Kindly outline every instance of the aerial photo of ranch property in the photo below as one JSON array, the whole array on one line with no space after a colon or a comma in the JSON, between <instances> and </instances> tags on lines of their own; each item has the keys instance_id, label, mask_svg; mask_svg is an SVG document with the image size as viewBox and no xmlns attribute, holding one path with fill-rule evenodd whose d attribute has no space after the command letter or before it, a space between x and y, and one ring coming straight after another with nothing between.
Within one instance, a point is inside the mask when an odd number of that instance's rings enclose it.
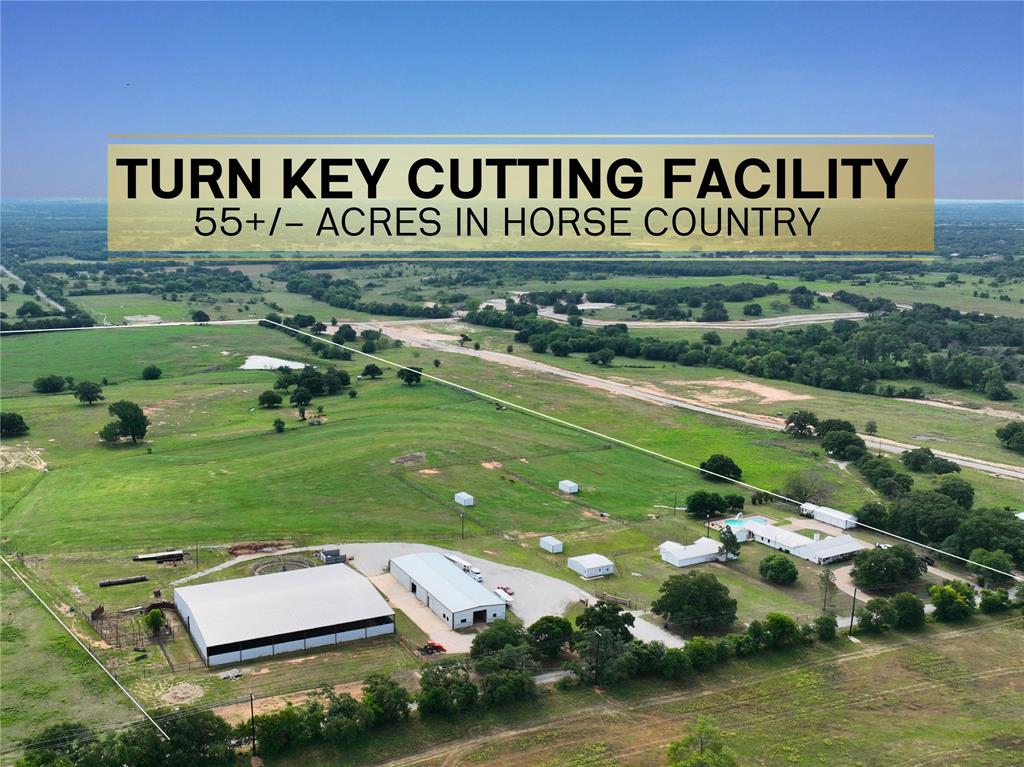
<instances>
[{"instance_id":1,"label":"aerial photo of ranch property","mask_svg":"<svg viewBox=\"0 0 1024 767\"><path fill-rule=\"evenodd\" d=\"M4 190L0 214L0 767L522 767L1011 767L1024 765L1024 230L1020 5L771 3L77 4L3 2ZM107 249L106 133L116 130L420 130L397 101L432 131L664 131L715 125L736 133L827 127L843 134L879 126L936 129L934 250L921 252L480 253L463 260L449 253L115 252ZM817 96L795 122L769 121L769 94L730 107L715 90L721 123L669 104L758 72ZM927 46L883 30L910 28L912 6L929 15ZM68 172L52 184L25 170L53 155ZM726 78L717 48L759 52ZM764 41L784 17L797 37ZM874 28L887 43L854 40L853 28Z\"/></svg>"}]
</instances>

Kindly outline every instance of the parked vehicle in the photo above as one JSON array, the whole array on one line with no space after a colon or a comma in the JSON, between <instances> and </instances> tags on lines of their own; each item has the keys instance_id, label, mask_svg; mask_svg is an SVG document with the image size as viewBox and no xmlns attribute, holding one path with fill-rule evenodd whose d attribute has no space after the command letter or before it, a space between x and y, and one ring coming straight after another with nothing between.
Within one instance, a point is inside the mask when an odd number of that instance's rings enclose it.
<instances>
[{"instance_id":1,"label":"parked vehicle","mask_svg":"<svg viewBox=\"0 0 1024 767\"><path fill-rule=\"evenodd\" d=\"M445 647L438 643L431 640L426 643L423 647L419 648L420 655L429 655L447 652Z\"/></svg>"}]
</instances>

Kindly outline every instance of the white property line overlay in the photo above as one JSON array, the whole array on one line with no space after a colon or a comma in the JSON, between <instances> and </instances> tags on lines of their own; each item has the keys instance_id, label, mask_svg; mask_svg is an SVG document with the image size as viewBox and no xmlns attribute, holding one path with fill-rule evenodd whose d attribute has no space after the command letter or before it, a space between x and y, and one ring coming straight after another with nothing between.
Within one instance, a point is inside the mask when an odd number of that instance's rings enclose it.
<instances>
[{"instance_id":1,"label":"white property line overlay","mask_svg":"<svg viewBox=\"0 0 1024 767\"><path fill-rule=\"evenodd\" d=\"M706 470L688 463L626 441L564 420L439 377L421 370L416 370L422 377L462 391L481 399L496 403L567 428L572 429L656 458L660 460L724 480L740 486L778 498L788 503L799 506L800 502L775 492L766 490L742 481ZM336 342L332 340L267 319L257 320L256 319L213 321L205 323L186 322L82 327L78 328L5 331L4 334L11 333L24 334L62 330L84 330L180 326L262 324L275 326L297 335L303 335L320 342L338 347L370 359L405 370L413 370L413 368ZM858 521L859 526L1009 578L1023 584L1024 578L951 553Z\"/></svg>"},{"instance_id":2,"label":"white property line overlay","mask_svg":"<svg viewBox=\"0 0 1024 767\"><path fill-rule=\"evenodd\" d=\"M7 559L0 555L0 560L32 595L51 615L115 684L121 691L156 729L164 739L170 741L169 737L162 727L156 722L139 702L117 679L110 671L93 653L87 646L60 618L54 611L35 591L18 571L9 563Z\"/></svg>"}]
</instances>

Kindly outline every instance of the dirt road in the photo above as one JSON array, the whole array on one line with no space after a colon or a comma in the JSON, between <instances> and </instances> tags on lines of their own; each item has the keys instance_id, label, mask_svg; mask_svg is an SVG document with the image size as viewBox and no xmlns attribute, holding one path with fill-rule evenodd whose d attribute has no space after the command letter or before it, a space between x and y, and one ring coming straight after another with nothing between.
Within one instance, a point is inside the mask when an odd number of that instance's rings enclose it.
<instances>
[{"instance_id":1,"label":"dirt road","mask_svg":"<svg viewBox=\"0 0 1024 767\"><path fill-rule=\"evenodd\" d=\"M411 346L477 357L495 363L557 377L585 386L663 406L676 407L776 431L785 430L784 418L751 414L710 405L649 387L612 380L599 376L575 372L545 363L501 352L458 346L455 338L449 335L431 332L421 320L419 323L389 322L351 323L356 330L371 328L376 329ZM987 461L932 448L935 454L963 466L999 477L1024 480L1024 467ZM896 455L919 446L869 435L861 435L872 449Z\"/></svg>"},{"instance_id":2,"label":"dirt road","mask_svg":"<svg viewBox=\"0 0 1024 767\"><path fill-rule=\"evenodd\" d=\"M735 329L769 329L831 322L839 319L862 320L869 315L862 312L838 312L834 313L804 314L745 320L731 320L719 322L677 321L631 321L603 320L585 317L581 320L584 326L601 326L624 324L631 329L684 328L698 328L706 330ZM555 314L552 307L544 307L537 312L541 317L563 323L568 321L568 316L563 314ZM610 306L605 304L595 305L603 307Z\"/></svg>"}]
</instances>

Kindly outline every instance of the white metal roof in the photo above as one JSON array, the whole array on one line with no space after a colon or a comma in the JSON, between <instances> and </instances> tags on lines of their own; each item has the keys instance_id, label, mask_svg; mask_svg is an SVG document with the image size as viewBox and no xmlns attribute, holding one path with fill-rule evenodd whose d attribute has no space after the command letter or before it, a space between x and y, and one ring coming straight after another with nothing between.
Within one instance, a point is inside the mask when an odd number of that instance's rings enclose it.
<instances>
[{"instance_id":1,"label":"white metal roof","mask_svg":"<svg viewBox=\"0 0 1024 767\"><path fill-rule=\"evenodd\" d=\"M780 529L769 525L751 520L744 522L744 526L748 529L751 534L763 537L774 541L781 545L791 549L796 549L811 543L811 539L794 532Z\"/></svg>"},{"instance_id":2,"label":"white metal roof","mask_svg":"<svg viewBox=\"0 0 1024 767\"><path fill-rule=\"evenodd\" d=\"M540 543L553 544L561 544L562 542L554 536L545 536L540 539Z\"/></svg>"},{"instance_id":3,"label":"white metal roof","mask_svg":"<svg viewBox=\"0 0 1024 767\"><path fill-rule=\"evenodd\" d=\"M425 552L396 557L390 560L391 564L396 565L432 596L453 612L479 609L489 606L504 604L504 600L497 600L494 594L459 568L443 555L435 552Z\"/></svg>"},{"instance_id":4,"label":"white metal roof","mask_svg":"<svg viewBox=\"0 0 1024 767\"><path fill-rule=\"evenodd\" d=\"M705 537L701 537L692 544L685 545L672 541L666 541L658 547L660 552L670 552L682 558L713 555L718 554L722 546L721 542Z\"/></svg>"},{"instance_id":5,"label":"white metal roof","mask_svg":"<svg viewBox=\"0 0 1024 767\"><path fill-rule=\"evenodd\" d=\"M586 569L601 567L613 566L612 561L605 556L595 553L580 555L569 558L569 561L578 563Z\"/></svg>"},{"instance_id":6,"label":"white metal roof","mask_svg":"<svg viewBox=\"0 0 1024 767\"><path fill-rule=\"evenodd\" d=\"M808 510L813 514L820 514L833 517L845 519L852 521L856 521L856 516L830 507L811 504L805 504L801 508L809 507Z\"/></svg>"},{"instance_id":7,"label":"white metal roof","mask_svg":"<svg viewBox=\"0 0 1024 767\"><path fill-rule=\"evenodd\" d=\"M807 551L812 553L819 558L827 558L857 552L867 547L856 539L848 535L826 537L817 541L811 541L807 543Z\"/></svg>"},{"instance_id":8,"label":"white metal roof","mask_svg":"<svg viewBox=\"0 0 1024 767\"><path fill-rule=\"evenodd\" d=\"M336 564L177 588L175 592L187 605L207 647L395 614L370 582L346 565Z\"/></svg>"}]
</instances>

